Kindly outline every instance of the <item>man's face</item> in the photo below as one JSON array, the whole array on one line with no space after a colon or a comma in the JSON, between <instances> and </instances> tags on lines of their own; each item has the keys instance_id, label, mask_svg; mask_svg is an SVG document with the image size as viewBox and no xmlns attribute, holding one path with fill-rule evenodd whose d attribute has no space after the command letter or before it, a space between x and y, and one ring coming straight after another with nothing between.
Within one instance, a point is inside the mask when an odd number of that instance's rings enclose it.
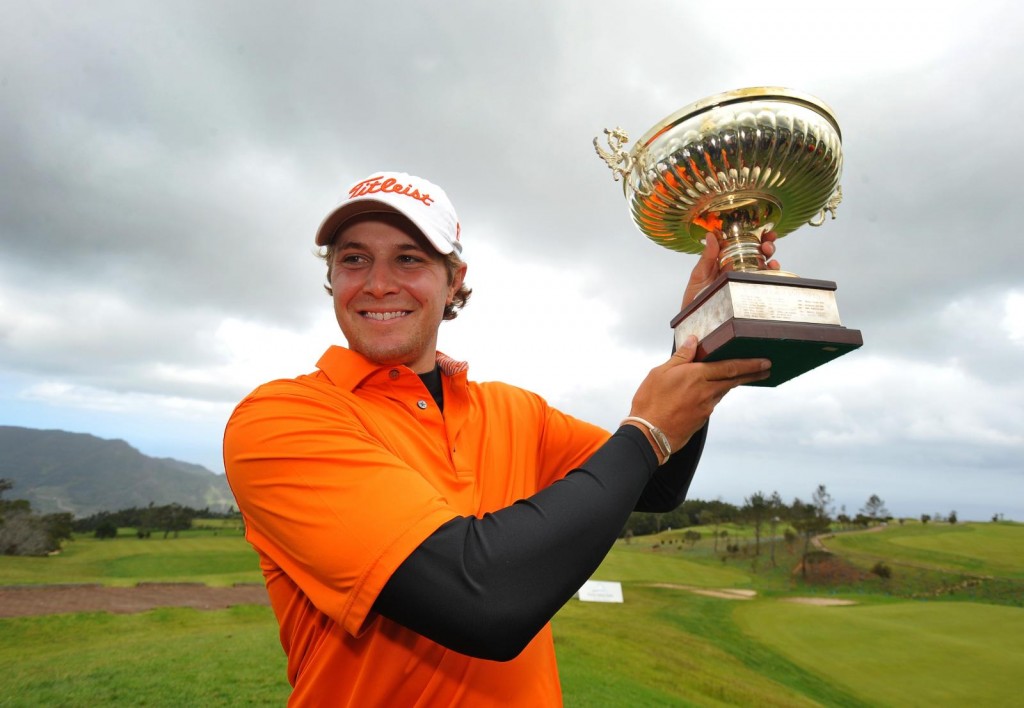
<instances>
[{"instance_id":1,"label":"man's face","mask_svg":"<svg viewBox=\"0 0 1024 708\"><path fill-rule=\"evenodd\" d=\"M404 364L419 374L434 369L438 328L442 320L444 309L462 283L466 271L463 264L449 284L444 259L405 218L391 214L374 214L355 218L342 227L335 239L331 278L336 317L350 348L378 364L391 365Z\"/></svg>"}]
</instances>

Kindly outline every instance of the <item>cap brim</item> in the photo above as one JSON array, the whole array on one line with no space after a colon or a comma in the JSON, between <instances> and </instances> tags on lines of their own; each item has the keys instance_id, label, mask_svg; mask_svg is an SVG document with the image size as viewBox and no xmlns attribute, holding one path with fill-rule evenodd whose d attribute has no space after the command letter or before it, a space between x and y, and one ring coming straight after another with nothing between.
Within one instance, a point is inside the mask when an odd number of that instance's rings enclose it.
<instances>
[{"instance_id":1,"label":"cap brim","mask_svg":"<svg viewBox=\"0 0 1024 708\"><path fill-rule=\"evenodd\" d=\"M365 199L358 201L350 201L340 206L328 215L324 220L317 231L316 240L316 246L326 246L331 243L341 226L350 219L358 215L368 213L396 213L408 217L396 208L386 203L370 199Z\"/></svg>"},{"instance_id":2,"label":"cap brim","mask_svg":"<svg viewBox=\"0 0 1024 708\"><path fill-rule=\"evenodd\" d=\"M391 204L370 198L363 198L346 202L333 211L325 218L317 232L316 239L317 246L326 246L331 243L344 223L356 216L368 213L389 213L398 214L409 220L434 248L439 254L446 255L455 252L461 252L461 244L454 244L443 238L438 238L428 229L418 222L416 218Z\"/></svg>"}]
</instances>

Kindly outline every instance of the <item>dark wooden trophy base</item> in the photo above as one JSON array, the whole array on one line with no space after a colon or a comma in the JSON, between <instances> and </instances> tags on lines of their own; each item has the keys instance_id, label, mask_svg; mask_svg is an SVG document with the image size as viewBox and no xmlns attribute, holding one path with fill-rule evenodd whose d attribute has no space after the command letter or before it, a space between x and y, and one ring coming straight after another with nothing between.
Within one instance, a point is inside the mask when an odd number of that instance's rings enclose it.
<instances>
[{"instance_id":1,"label":"dark wooden trophy base","mask_svg":"<svg viewBox=\"0 0 1024 708\"><path fill-rule=\"evenodd\" d=\"M774 387L862 346L863 339L860 331L846 328L840 324L834 296L835 282L756 273L727 272L722 274L671 322L678 346L689 333L698 337L697 361L713 361L748 358L769 358L772 362L771 375L768 379L747 385Z\"/></svg>"}]
</instances>

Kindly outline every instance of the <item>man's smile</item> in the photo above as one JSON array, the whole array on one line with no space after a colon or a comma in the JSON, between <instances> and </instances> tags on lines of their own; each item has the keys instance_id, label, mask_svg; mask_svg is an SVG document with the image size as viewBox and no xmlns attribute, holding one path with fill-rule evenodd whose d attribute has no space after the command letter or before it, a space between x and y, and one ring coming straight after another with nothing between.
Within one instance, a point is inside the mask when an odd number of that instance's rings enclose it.
<instances>
[{"instance_id":1,"label":"man's smile","mask_svg":"<svg viewBox=\"0 0 1024 708\"><path fill-rule=\"evenodd\" d=\"M363 311L359 314L364 318L380 321L384 321L406 316L411 313L409 311L403 310L401 311L377 312L367 311Z\"/></svg>"}]
</instances>

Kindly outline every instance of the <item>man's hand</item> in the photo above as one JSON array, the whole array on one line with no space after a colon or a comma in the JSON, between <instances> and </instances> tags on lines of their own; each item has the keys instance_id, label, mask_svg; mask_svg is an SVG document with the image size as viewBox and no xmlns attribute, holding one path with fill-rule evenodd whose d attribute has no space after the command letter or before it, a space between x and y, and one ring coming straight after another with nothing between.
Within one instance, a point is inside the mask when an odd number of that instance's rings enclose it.
<instances>
[{"instance_id":1,"label":"man's hand","mask_svg":"<svg viewBox=\"0 0 1024 708\"><path fill-rule=\"evenodd\" d=\"M668 437L673 451L680 449L698 431L704 426L718 402L736 386L768 378L771 362L764 359L742 359L705 363L693 363L698 341L691 335L667 362L651 370L634 395L630 415L645 419L661 429ZM652 440L656 454L658 449Z\"/></svg>"},{"instance_id":2,"label":"man's hand","mask_svg":"<svg viewBox=\"0 0 1024 708\"><path fill-rule=\"evenodd\" d=\"M737 386L769 378L771 362L764 359L729 360L709 363L693 363L697 346L697 339L691 335L667 362L651 370L634 395L630 415L645 419L660 428L668 437L673 451L678 450L705 425L715 407L728 392ZM705 248L692 272L684 294L682 306L687 306L720 275L718 234L712 232L706 240ZM767 260L767 268L775 270L781 269L778 261L769 259L775 254L775 232L767 232L762 235L761 250ZM648 435L657 455L658 447L644 426L636 425Z\"/></svg>"},{"instance_id":3,"label":"man's hand","mask_svg":"<svg viewBox=\"0 0 1024 708\"><path fill-rule=\"evenodd\" d=\"M722 272L719 263L720 247L716 233L711 233L706 240L705 248L692 272L683 297L682 307L685 308L706 287ZM767 259L771 259L776 250L775 243L777 236L774 232L767 232L762 235L761 249ZM780 264L775 260L768 260L767 269L780 270Z\"/></svg>"}]
</instances>

